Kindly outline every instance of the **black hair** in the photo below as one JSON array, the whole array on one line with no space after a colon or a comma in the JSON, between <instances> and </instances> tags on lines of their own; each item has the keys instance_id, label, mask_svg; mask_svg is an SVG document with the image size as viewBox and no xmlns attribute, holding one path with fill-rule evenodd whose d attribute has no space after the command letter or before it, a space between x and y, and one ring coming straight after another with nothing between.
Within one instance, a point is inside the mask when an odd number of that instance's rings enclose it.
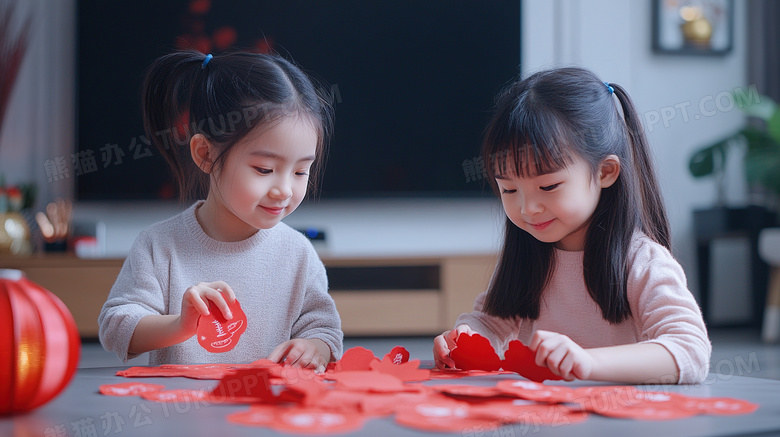
<instances>
[{"instance_id":1,"label":"black hair","mask_svg":"<svg viewBox=\"0 0 780 437\"><path fill-rule=\"evenodd\" d=\"M209 59L203 53L190 50L170 53L155 60L147 70L142 87L142 109L145 132L165 158L178 184L181 198L197 197L207 193L208 177L194 165L190 156L189 143L192 135L203 134L220 151L212 163L213 169L219 170L232 147L256 127L276 122L287 116L302 116L311 121L318 134L316 159L310 171L310 191L316 192L327 154L327 145L333 129L333 111L329 95L297 66L276 54L236 52L222 54Z\"/></svg>"},{"instance_id":2,"label":"black hair","mask_svg":"<svg viewBox=\"0 0 780 437\"><path fill-rule=\"evenodd\" d=\"M513 163L516 174L523 177L560 170L578 156L589 164L592 176L596 178L601 163L609 155L616 155L620 161L620 174L612 185L602 189L599 200L586 232L583 261L584 280L590 295L600 308L604 319L616 324L632 316L627 297L628 253L632 238L638 229L666 248L670 248L669 224L654 171L648 144L637 111L623 87L613 83L606 84L587 69L570 67L542 71L507 86L497 96L493 115L487 127L482 147L482 154L489 180L495 192L500 196L495 177L504 173L508 164ZM506 218L504 240L495 273L489 287L484 309L487 313L504 318L516 317L530 319L539 318L542 294L554 271L555 265L554 243L543 243L518 227ZM620 109L616 106L614 96L619 101Z\"/></svg>"}]
</instances>

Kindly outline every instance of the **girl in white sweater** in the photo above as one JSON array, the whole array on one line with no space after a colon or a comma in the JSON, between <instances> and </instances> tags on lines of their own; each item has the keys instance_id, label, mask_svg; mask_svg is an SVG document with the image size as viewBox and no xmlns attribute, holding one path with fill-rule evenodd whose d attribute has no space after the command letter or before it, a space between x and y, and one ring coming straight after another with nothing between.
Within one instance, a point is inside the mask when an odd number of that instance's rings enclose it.
<instances>
[{"instance_id":1,"label":"girl in white sweater","mask_svg":"<svg viewBox=\"0 0 780 437\"><path fill-rule=\"evenodd\" d=\"M335 305L328 293L325 269L306 237L279 222L298 207L319 170L332 126L332 106L299 68L275 54L231 53L215 57L192 51L171 53L156 60L149 68L143 86L144 129L173 169L182 195L206 195L181 214L145 229L136 239L99 317L101 343L124 360L150 350L150 364L177 363L244 363L264 358L290 365L323 370L327 363L341 357L343 336ZM247 330L231 351L219 354L209 352L199 345L195 336L199 316L209 314L209 302L228 320L233 319L229 307L237 298L247 316Z\"/></svg>"}]
</instances>

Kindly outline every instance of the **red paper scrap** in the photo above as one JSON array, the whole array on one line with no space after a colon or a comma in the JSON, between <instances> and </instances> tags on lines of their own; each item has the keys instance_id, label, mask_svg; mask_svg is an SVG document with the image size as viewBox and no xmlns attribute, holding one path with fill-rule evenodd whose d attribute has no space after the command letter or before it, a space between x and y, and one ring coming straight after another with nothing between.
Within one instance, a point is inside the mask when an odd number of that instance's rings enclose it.
<instances>
[{"instance_id":1,"label":"red paper scrap","mask_svg":"<svg viewBox=\"0 0 780 437\"><path fill-rule=\"evenodd\" d=\"M197 336L199 344L210 352L217 353L222 353L232 350L238 342L239 338L247 329L247 318L240 305L237 298L229 307L233 317L229 321L225 318L219 309L213 302L209 301L209 315L200 315L197 325Z\"/></svg>"},{"instance_id":2,"label":"red paper scrap","mask_svg":"<svg viewBox=\"0 0 780 437\"><path fill-rule=\"evenodd\" d=\"M637 390L632 396L628 404L617 408L610 405L600 405L595 403L589 407L592 411L602 415L611 417L628 418L650 420L666 420L689 417L696 415L700 413L697 409L691 408L686 408L686 401L688 398L682 395L674 393L668 393L648 392Z\"/></svg>"},{"instance_id":3,"label":"red paper scrap","mask_svg":"<svg viewBox=\"0 0 780 437\"><path fill-rule=\"evenodd\" d=\"M270 425L273 429L285 432L309 434L325 434L354 432L362 428L364 424L365 419L361 416L357 414L347 414L339 412L307 408L284 409L281 413Z\"/></svg>"},{"instance_id":4,"label":"red paper scrap","mask_svg":"<svg viewBox=\"0 0 780 437\"><path fill-rule=\"evenodd\" d=\"M377 392L399 392L408 391L409 389L401 380L394 376L377 372L369 371L341 371L325 377L336 381L337 387L351 390L355 390Z\"/></svg>"},{"instance_id":5,"label":"red paper scrap","mask_svg":"<svg viewBox=\"0 0 780 437\"><path fill-rule=\"evenodd\" d=\"M458 369L465 370L477 370L496 371L501 368L501 360L491 345L488 339L478 334L470 334L462 332L456 340L456 347L449 353Z\"/></svg>"},{"instance_id":6,"label":"red paper scrap","mask_svg":"<svg viewBox=\"0 0 780 437\"><path fill-rule=\"evenodd\" d=\"M168 365L154 366L150 367L142 366L131 367L125 370L119 371L115 375L126 377L183 377L206 380L211 379L217 380L221 379L228 373L237 369L254 367L252 364L202 364L184 365L166 364Z\"/></svg>"},{"instance_id":7,"label":"red paper scrap","mask_svg":"<svg viewBox=\"0 0 780 437\"><path fill-rule=\"evenodd\" d=\"M414 381L422 381L429 380L432 372L428 369L419 369L420 360L414 360L405 362L395 363L387 354L382 361L375 361L370 363L370 369L382 373L392 375L405 382Z\"/></svg>"},{"instance_id":8,"label":"red paper scrap","mask_svg":"<svg viewBox=\"0 0 780 437\"><path fill-rule=\"evenodd\" d=\"M538 366L535 362L535 353L521 342L518 340L513 340L509 342L508 348L505 352L505 357L502 363L503 369L512 371L517 373L532 381L541 382L545 380L562 380L563 378L555 374L547 367Z\"/></svg>"},{"instance_id":9,"label":"red paper scrap","mask_svg":"<svg viewBox=\"0 0 780 437\"><path fill-rule=\"evenodd\" d=\"M449 399L441 394L431 391L422 391L415 393L367 393L363 395L360 404L360 408L363 413L368 416L385 416L394 414L400 408L404 406L413 405L428 402L445 402Z\"/></svg>"},{"instance_id":10,"label":"red paper scrap","mask_svg":"<svg viewBox=\"0 0 780 437\"><path fill-rule=\"evenodd\" d=\"M544 402L556 403L561 402L571 402L575 396L574 390L568 387L547 385L538 382L521 380L502 380L497 383L496 388L506 394L515 396L522 399Z\"/></svg>"},{"instance_id":11,"label":"red paper scrap","mask_svg":"<svg viewBox=\"0 0 780 437\"><path fill-rule=\"evenodd\" d=\"M439 384L441 385L430 386L433 390L451 395L470 397L479 397L481 398L503 396L505 394L499 390L494 386L479 386L467 385L445 384Z\"/></svg>"},{"instance_id":12,"label":"red paper scrap","mask_svg":"<svg viewBox=\"0 0 780 437\"><path fill-rule=\"evenodd\" d=\"M106 384L99 386L99 392L104 395L115 396L136 396L146 392L158 391L164 389L165 386L157 384L152 384L136 382L127 382L129 383Z\"/></svg>"},{"instance_id":13,"label":"red paper scrap","mask_svg":"<svg viewBox=\"0 0 780 437\"><path fill-rule=\"evenodd\" d=\"M208 399L209 395L205 390L189 389L176 389L172 390L164 390L142 393L141 396L145 400L161 402L191 402L204 400Z\"/></svg>"},{"instance_id":14,"label":"red paper scrap","mask_svg":"<svg viewBox=\"0 0 780 437\"><path fill-rule=\"evenodd\" d=\"M371 369L370 364L378 360L370 350L360 347L354 347L345 351L341 359L336 363L335 370L338 371L358 371L369 370Z\"/></svg>"},{"instance_id":15,"label":"red paper scrap","mask_svg":"<svg viewBox=\"0 0 780 437\"><path fill-rule=\"evenodd\" d=\"M587 412L572 409L561 404L550 404L518 399L502 399L471 405L471 414L475 417L482 417L499 421L503 424L524 423L531 425L563 425L583 422L588 416Z\"/></svg>"},{"instance_id":16,"label":"red paper scrap","mask_svg":"<svg viewBox=\"0 0 780 437\"><path fill-rule=\"evenodd\" d=\"M717 415L739 415L752 413L758 409L759 405L742 400L730 398L696 398L690 397L684 401L683 406L687 408L696 410L704 414Z\"/></svg>"},{"instance_id":17,"label":"red paper scrap","mask_svg":"<svg viewBox=\"0 0 780 437\"><path fill-rule=\"evenodd\" d=\"M387 354L383 357L383 361L388 358L393 364L402 364L408 362L410 357L410 354L406 348L400 346L396 346Z\"/></svg>"},{"instance_id":18,"label":"red paper scrap","mask_svg":"<svg viewBox=\"0 0 780 437\"><path fill-rule=\"evenodd\" d=\"M209 394L210 399L217 401L226 401L234 403L246 403L275 402L275 396L271 389L269 381L269 370L266 368L252 368L236 370L224 376Z\"/></svg>"},{"instance_id":19,"label":"red paper scrap","mask_svg":"<svg viewBox=\"0 0 780 437\"><path fill-rule=\"evenodd\" d=\"M496 430L500 421L487 419L473 415L470 407L467 403L455 401L439 401L420 403L400 408L396 413L395 419L397 423L405 426L426 431L449 432L466 432L470 429L489 429Z\"/></svg>"}]
</instances>

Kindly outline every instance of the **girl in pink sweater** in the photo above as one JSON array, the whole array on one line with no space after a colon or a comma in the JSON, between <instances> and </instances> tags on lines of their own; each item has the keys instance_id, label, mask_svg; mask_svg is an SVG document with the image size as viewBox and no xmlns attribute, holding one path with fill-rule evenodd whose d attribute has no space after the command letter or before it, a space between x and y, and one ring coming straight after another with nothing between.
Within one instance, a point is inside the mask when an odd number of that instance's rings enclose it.
<instances>
[{"instance_id":1,"label":"girl in pink sweater","mask_svg":"<svg viewBox=\"0 0 780 437\"><path fill-rule=\"evenodd\" d=\"M536 362L567 380L581 379L631 383L697 383L708 374L711 346L699 307L688 289L682 268L671 254L669 225L639 115L623 87L600 81L592 72L579 68L562 68L537 73L507 87L497 98L495 111L486 131L482 153L489 181L501 199L507 217L504 244L489 289L477 297L473 312L461 315L453 328L434 339L434 357L438 367L455 367L449 355L460 332L476 332L488 338L499 353L509 341L518 339L535 351Z\"/></svg>"}]
</instances>

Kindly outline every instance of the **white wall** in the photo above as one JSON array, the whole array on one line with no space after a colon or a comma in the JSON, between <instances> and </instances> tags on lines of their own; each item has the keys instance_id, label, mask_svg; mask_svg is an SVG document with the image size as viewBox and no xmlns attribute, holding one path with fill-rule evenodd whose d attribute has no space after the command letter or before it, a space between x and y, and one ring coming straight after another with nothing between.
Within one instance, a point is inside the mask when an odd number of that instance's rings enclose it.
<instances>
[{"instance_id":1,"label":"white wall","mask_svg":"<svg viewBox=\"0 0 780 437\"><path fill-rule=\"evenodd\" d=\"M522 69L524 73L548 67L577 64L591 69L605 80L625 86L648 121L666 114L668 121L646 126L658 166L672 225L674 252L688 272L691 289L697 289L691 218L694 208L711 206L715 199L714 183L692 179L687 170L688 157L696 147L737 128L744 120L739 110L719 111L716 115L695 119L701 102L710 102L721 93L746 85L745 16L744 2L736 2L734 50L725 57L691 57L654 55L651 50L651 22L650 1L596 0L523 0ZM328 233L329 242L326 250L335 255L402 255L487 252L498 248L502 218L494 200L420 200L321 201L303 206L285 221L295 227L320 227ZM7 174L10 183L32 176L42 184L44 200L72 192L70 181L48 184L42 162L57 156L71 156L73 134L74 13L74 0L57 1L31 0L18 9L34 11L40 24L10 111L0 150L0 170ZM178 205L143 204L120 205L80 204L76 210L76 219L103 220L107 225L107 254L121 257L140 229L181 209ZM729 202L737 204L745 201L743 178L737 173L730 178ZM724 250L715 268L744 265L732 261L743 252ZM747 290L714 291L721 294L747 295ZM729 277L744 276L743 269L737 268Z\"/></svg>"}]
</instances>

